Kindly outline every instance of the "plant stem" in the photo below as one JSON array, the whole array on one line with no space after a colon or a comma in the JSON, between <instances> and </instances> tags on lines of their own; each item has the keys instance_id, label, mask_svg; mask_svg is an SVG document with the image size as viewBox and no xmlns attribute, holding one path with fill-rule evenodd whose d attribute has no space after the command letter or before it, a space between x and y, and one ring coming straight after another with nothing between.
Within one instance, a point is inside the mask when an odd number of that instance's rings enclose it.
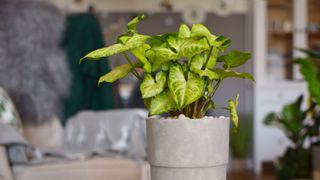
<instances>
[{"instance_id":1,"label":"plant stem","mask_svg":"<svg viewBox=\"0 0 320 180\"><path fill-rule=\"evenodd\" d=\"M203 111L205 110L208 103L213 97L219 87L221 83L221 80L218 80L216 84L213 89L213 92L212 93L208 95L208 99L204 101L203 105L202 106L200 111L203 116L205 112Z\"/></svg>"},{"instance_id":2,"label":"plant stem","mask_svg":"<svg viewBox=\"0 0 320 180\"><path fill-rule=\"evenodd\" d=\"M123 53L124 56L127 61L132 67L132 71L131 71L134 76L139 80L142 80L142 78L138 72L136 70L134 65L126 53Z\"/></svg>"},{"instance_id":3,"label":"plant stem","mask_svg":"<svg viewBox=\"0 0 320 180\"><path fill-rule=\"evenodd\" d=\"M213 45L212 47L211 45L210 50L207 57L206 61L203 67L201 68L206 68L206 67L208 63L213 50Z\"/></svg>"},{"instance_id":4,"label":"plant stem","mask_svg":"<svg viewBox=\"0 0 320 180\"><path fill-rule=\"evenodd\" d=\"M197 100L194 104L193 112L192 116L193 120L195 118L197 118L198 110L198 105L199 101Z\"/></svg>"}]
</instances>

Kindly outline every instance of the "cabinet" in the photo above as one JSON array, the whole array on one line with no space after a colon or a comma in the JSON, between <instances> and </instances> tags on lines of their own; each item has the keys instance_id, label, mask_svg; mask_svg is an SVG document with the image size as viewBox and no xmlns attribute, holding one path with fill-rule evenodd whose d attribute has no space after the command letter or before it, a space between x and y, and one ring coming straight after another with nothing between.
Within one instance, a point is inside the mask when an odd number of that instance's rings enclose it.
<instances>
[{"instance_id":1,"label":"cabinet","mask_svg":"<svg viewBox=\"0 0 320 180\"><path fill-rule=\"evenodd\" d=\"M254 168L257 173L261 172L262 168L262 162L267 161L272 161L283 153L286 148L290 143L281 131L272 127L268 127L263 124L264 117L270 112L275 111L280 112L283 105L293 101L301 94L307 94L306 84L302 79L298 68L293 63L293 58L304 56L297 48L320 48L320 34L318 30L320 22L320 0L253 0L254 20L254 72L257 83L256 83L254 91Z\"/></svg>"}]
</instances>

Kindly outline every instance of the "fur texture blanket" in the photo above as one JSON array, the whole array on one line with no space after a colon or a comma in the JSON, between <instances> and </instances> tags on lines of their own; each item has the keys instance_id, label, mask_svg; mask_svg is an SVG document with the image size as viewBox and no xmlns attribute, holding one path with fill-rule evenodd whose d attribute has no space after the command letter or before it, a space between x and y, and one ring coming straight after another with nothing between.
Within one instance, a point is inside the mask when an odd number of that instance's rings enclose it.
<instances>
[{"instance_id":1,"label":"fur texture blanket","mask_svg":"<svg viewBox=\"0 0 320 180\"><path fill-rule=\"evenodd\" d=\"M21 116L23 123L40 124L50 119L50 117L56 115L61 107L60 104L63 97L66 96L69 89L69 70L64 52L60 48L60 44L64 29L64 17L60 11L54 6L43 1L21 0L0 0L0 84L9 94L13 100Z\"/></svg>"}]
</instances>

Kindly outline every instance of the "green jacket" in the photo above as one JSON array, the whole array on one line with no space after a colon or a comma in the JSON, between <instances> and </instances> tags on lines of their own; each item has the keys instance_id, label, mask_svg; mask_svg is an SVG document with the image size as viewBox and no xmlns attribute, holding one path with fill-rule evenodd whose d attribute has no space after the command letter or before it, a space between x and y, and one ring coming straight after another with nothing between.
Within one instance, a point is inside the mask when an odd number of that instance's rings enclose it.
<instances>
[{"instance_id":1,"label":"green jacket","mask_svg":"<svg viewBox=\"0 0 320 180\"><path fill-rule=\"evenodd\" d=\"M70 117L74 115L81 110L102 110L114 108L114 102L112 94L112 87L110 84L104 83L98 87L97 83L100 76L105 74L110 71L106 60L98 61L85 61L79 65L79 59L88 53L99 48L104 47L104 43L103 36L100 25L96 17L91 14L77 14L71 15L67 18L67 27L64 40L63 45L67 53L68 60L72 78L70 89L70 94L64 105L64 111L63 124Z\"/></svg>"}]
</instances>

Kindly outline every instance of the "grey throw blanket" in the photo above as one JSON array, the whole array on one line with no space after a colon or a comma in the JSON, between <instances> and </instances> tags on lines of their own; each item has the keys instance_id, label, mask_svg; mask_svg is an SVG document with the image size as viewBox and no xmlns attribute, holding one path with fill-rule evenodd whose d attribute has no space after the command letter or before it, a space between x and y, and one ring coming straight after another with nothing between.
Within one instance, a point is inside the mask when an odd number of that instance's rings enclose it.
<instances>
[{"instance_id":1,"label":"grey throw blanket","mask_svg":"<svg viewBox=\"0 0 320 180\"><path fill-rule=\"evenodd\" d=\"M104 150L96 151L75 151L64 149L38 149L27 143L27 141L23 138L19 132L9 125L0 123L0 145L7 147L8 151L9 160L11 164L16 165L34 165L50 163L64 161L77 160L90 159L95 157L114 158L123 158L123 156L120 156L118 152L114 151L102 151Z\"/></svg>"}]
</instances>

